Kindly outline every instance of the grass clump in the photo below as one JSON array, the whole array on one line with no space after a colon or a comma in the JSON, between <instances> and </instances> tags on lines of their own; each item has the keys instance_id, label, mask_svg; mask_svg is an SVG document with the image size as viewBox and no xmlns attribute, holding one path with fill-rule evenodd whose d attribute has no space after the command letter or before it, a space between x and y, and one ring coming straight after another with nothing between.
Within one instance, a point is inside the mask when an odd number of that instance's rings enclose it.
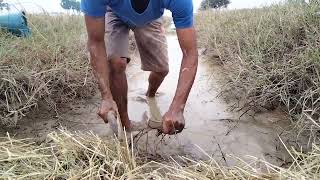
<instances>
[{"instance_id":1,"label":"grass clump","mask_svg":"<svg viewBox=\"0 0 320 180\"><path fill-rule=\"evenodd\" d=\"M320 158L320 148L314 145L314 150L308 154L299 153L296 151L292 151L292 155L294 159L299 160L299 163L293 163L289 169L280 168L259 160L255 160L250 164L239 164L239 166L229 167L220 166L213 158L209 157L207 161L197 161L182 157L179 161L170 160L146 161L147 158L140 154L136 154L126 143L122 143L114 139L103 139L91 133L73 134L67 131L62 130L59 132L54 132L48 135L46 142L39 145L31 139L14 139L9 136L1 138L0 143L0 178L3 179L197 179L201 180L208 179L316 179L320 178L319 166ZM266 169L263 174L261 169L255 169L257 163L262 164Z\"/></svg>"},{"instance_id":2,"label":"grass clump","mask_svg":"<svg viewBox=\"0 0 320 180\"><path fill-rule=\"evenodd\" d=\"M314 130L312 135L315 136L320 128L320 77L319 73L320 67L320 17L318 12L320 7L317 1L309 4L301 3L288 3L259 9L241 10L237 10L218 12L209 11L200 13L197 17L197 26L201 45L208 48L209 56L217 58L226 70L228 77L228 82L225 90L226 94L245 102L244 107L248 109L253 109L258 110L264 108L271 110L279 106L284 106L294 120L301 120L300 127L301 130L310 129Z\"/></svg>"},{"instance_id":3,"label":"grass clump","mask_svg":"<svg viewBox=\"0 0 320 180\"><path fill-rule=\"evenodd\" d=\"M85 47L86 37L82 16L50 16L44 15L33 15L29 17L29 23L33 32L32 36L28 38L17 38L3 32L0 33L0 123L6 125L13 125L31 110L37 106L39 102L43 102L53 109L56 109L56 105L68 102L76 98L91 96L95 90Z\"/></svg>"}]
</instances>

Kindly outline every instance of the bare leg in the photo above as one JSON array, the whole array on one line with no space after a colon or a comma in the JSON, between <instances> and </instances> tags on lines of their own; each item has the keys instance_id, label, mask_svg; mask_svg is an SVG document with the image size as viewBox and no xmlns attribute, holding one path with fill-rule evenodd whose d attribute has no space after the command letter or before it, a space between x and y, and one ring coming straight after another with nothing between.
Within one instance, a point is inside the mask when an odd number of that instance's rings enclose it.
<instances>
[{"instance_id":1,"label":"bare leg","mask_svg":"<svg viewBox=\"0 0 320 180\"><path fill-rule=\"evenodd\" d=\"M127 64L127 60L122 58L115 58L117 59L112 59L110 65L111 65L110 80L110 88L115 102L117 103L118 109L123 127L128 131L130 131L131 126L128 114L128 87L126 74L125 72Z\"/></svg>"},{"instance_id":2,"label":"bare leg","mask_svg":"<svg viewBox=\"0 0 320 180\"><path fill-rule=\"evenodd\" d=\"M155 95L158 89L162 83L164 79L168 73L169 72L151 72L149 78L149 85L148 90L146 94L146 96L151 97L155 97Z\"/></svg>"}]
</instances>

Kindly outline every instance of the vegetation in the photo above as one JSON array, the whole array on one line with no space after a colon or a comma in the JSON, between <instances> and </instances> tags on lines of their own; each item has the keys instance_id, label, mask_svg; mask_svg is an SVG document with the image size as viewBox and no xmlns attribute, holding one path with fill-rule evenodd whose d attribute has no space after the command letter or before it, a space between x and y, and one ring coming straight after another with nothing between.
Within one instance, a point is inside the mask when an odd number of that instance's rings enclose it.
<instances>
[{"instance_id":1,"label":"vegetation","mask_svg":"<svg viewBox=\"0 0 320 180\"><path fill-rule=\"evenodd\" d=\"M319 167L320 161L320 148L315 145L312 152L305 154L295 151L291 151L294 162L289 169L280 168L263 161L253 159L253 163L248 164L240 163L235 167L225 167L221 166L212 158L208 155L208 161L195 161L182 156L178 162L173 160L154 161L150 161L143 155L137 155L125 142L123 143L113 139L102 139L91 133L85 134L72 134L66 131L50 133L45 143L39 145L31 140L20 140L14 139L9 136L1 139L0 148L0 179L173 179L177 180L190 179L197 179L201 180L212 179L298 179L320 179L320 173ZM261 169L255 169L255 163L259 163L266 173L262 173Z\"/></svg>"},{"instance_id":2,"label":"vegetation","mask_svg":"<svg viewBox=\"0 0 320 180\"><path fill-rule=\"evenodd\" d=\"M96 88L96 84L93 77L89 63L86 48L86 32L82 16L75 15L51 16L43 14L39 15L32 15L28 16L29 24L33 32L29 38L19 38L11 35L4 32L0 32L0 125L15 126L22 117L27 115L32 110L38 107L38 104L46 105L53 110L56 111L59 106L67 103L79 98L85 98L94 95ZM136 46L132 35L130 35L131 50L134 50ZM164 24L167 28L170 25L171 19L164 17Z\"/></svg>"},{"instance_id":3,"label":"vegetation","mask_svg":"<svg viewBox=\"0 0 320 180\"><path fill-rule=\"evenodd\" d=\"M292 3L285 5L261 9L221 12L205 11L197 16L199 44L206 48L207 55L215 59L225 68L228 79L224 95L234 97L243 103L241 109L271 109L284 106L294 121L298 119L301 131L310 130L313 144L310 153L304 153L287 147L293 163L287 168L278 167L264 161L253 158L253 163L247 164L239 159L239 165L234 167L222 167L208 154L208 161L197 161L183 157L178 161L166 160L150 161L145 155L134 152L129 145L112 138L102 139L91 133L83 134L73 134L63 130L49 134L44 143L38 143L32 139L14 139L9 136L0 138L0 179L202 179L320 179L320 152L318 136L320 127L319 112L320 105L319 71L320 67L319 37L320 21L318 13L320 8L317 3L311 4ZM85 50L85 33L82 16L50 16L30 16L30 23L33 30L33 36L25 39L14 37L4 33L0 33L0 123L7 125L15 125L19 119L42 102L54 109L60 104L66 103L72 100L91 96L96 89Z\"/></svg>"},{"instance_id":4,"label":"vegetation","mask_svg":"<svg viewBox=\"0 0 320 180\"><path fill-rule=\"evenodd\" d=\"M7 9L9 5L7 4L9 3L4 3L2 2L4 1L0 0L0 10Z\"/></svg>"},{"instance_id":5,"label":"vegetation","mask_svg":"<svg viewBox=\"0 0 320 180\"><path fill-rule=\"evenodd\" d=\"M204 0L201 2L200 9L201 10L212 9L212 8L216 9L223 8L227 8L227 6L231 3L230 0Z\"/></svg>"},{"instance_id":6,"label":"vegetation","mask_svg":"<svg viewBox=\"0 0 320 180\"><path fill-rule=\"evenodd\" d=\"M18 38L0 31L0 123L6 125L14 125L32 109L36 108L39 102L43 102L55 111L57 105L66 103L76 98L88 97L92 95L95 89L95 84L90 71L85 45L86 39L84 26L82 17L78 16L56 16L38 15L29 17L29 23L34 32L30 38Z\"/></svg>"},{"instance_id":7,"label":"vegetation","mask_svg":"<svg viewBox=\"0 0 320 180\"><path fill-rule=\"evenodd\" d=\"M320 123L320 77L319 73L320 67L320 46L319 42L320 32L320 18L319 13L320 7L318 3L304 4L306 3L289 3L285 5L276 5L267 8L248 10L237 10L225 12L201 12L201 15L197 16L199 40L203 47L208 47L207 51L209 56L218 60L226 70L228 78L228 82L225 88L224 95L237 99L241 102L246 102L239 108L245 111L250 109L257 110L261 110L265 109L270 110L280 107L284 107L293 121L299 121L298 126L298 134L307 130L311 130L311 140L319 141L316 136L319 135Z\"/></svg>"},{"instance_id":8,"label":"vegetation","mask_svg":"<svg viewBox=\"0 0 320 180\"><path fill-rule=\"evenodd\" d=\"M76 0L61 0L61 3L60 4L62 8L68 10L72 10L80 12L80 2Z\"/></svg>"}]
</instances>

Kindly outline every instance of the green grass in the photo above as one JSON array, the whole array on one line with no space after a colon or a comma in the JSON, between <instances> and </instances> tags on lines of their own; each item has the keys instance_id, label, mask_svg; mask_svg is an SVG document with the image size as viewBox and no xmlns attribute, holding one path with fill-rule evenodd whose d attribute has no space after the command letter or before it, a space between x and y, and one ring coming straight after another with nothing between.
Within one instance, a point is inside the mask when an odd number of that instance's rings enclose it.
<instances>
[{"instance_id":1,"label":"green grass","mask_svg":"<svg viewBox=\"0 0 320 180\"><path fill-rule=\"evenodd\" d=\"M283 5L276 5L267 8L247 10L239 10L215 12L212 11L202 12L196 18L200 45L207 48L209 59L216 59L224 68L228 78L223 94L228 97L244 102L240 108L247 109L259 110L263 109L272 110L278 107L284 107L294 122L299 121L298 131L312 130L311 134L313 139L319 141L316 137L320 128L320 56L320 17L318 13L320 7L318 3L308 4L287 3Z\"/></svg>"},{"instance_id":2,"label":"green grass","mask_svg":"<svg viewBox=\"0 0 320 180\"><path fill-rule=\"evenodd\" d=\"M57 105L66 103L77 98L81 98L91 96L95 90L95 85L89 65L86 48L86 34L82 16L60 16L34 15L29 17L29 23L33 32L32 36L28 38L20 38L1 32L0 37L0 124L9 125L16 125L17 121L37 106L39 102L44 102L55 111Z\"/></svg>"}]
</instances>

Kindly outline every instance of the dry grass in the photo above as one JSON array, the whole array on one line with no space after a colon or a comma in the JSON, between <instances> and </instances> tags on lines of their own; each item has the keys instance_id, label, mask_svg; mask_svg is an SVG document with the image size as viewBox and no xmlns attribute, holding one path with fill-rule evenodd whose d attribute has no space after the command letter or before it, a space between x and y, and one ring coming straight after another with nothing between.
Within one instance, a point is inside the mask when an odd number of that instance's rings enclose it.
<instances>
[{"instance_id":1,"label":"dry grass","mask_svg":"<svg viewBox=\"0 0 320 180\"><path fill-rule=\"evenodd\" d=\"M83 17L79 15L69 15L51 16L44 14L40 15L32 15L28 17L33 33L31 37L25 39L15 37L0 31L0 124L8 126L15 126L20 119L33 109L37 107L40 102L47 105L53 110L57 110L57 106L63 104L67 103L77 98L85 98L93 95L96 89L96 85L93 78L89 64L86 48L86 34ZM130 50L134 51L136 47L133 36L130 36ZM167 28L171 22L169 18L164 18L164 24Z\"/></svg>"},{"instance_id":2,"label":"dry grass","mask_svg":"<svg viewBox=\"0 0 320 180\"><path fill-rule=\"evenodd\" d=\"M122 143L114 139L102 139L92 133L80 134L74 134L63 130L49 134L45 143L39 145L31 139L25 139L19 140L9 137L0 138L0 179L197 179L201 180L210 179L310 179L316 179L320 178L320 148L314 145L314 150L308 154L299 153L296 151L292 151L292 155L296 162L288 169L280 168L259 160L253 160L253 164L239 163L239 166L231 167L225 167L221 166L209 156L207 161L195 161L187 158L181 157L180 163L172 160L163 160L147 162L145 156L136 154L126 143ZM260 169L256 169L256 163L262 164L267 170L262 174Z\"/></svg>"},{"instance_id":3,"label":"dry grass","mask_svg":"<svg viewBox=\"0 0 320 180\"><path fill-rule=\"evenodd\" d=\"M197 17L197 26L201 45L207 48L208 56L217 58L225 69L228 79L224 94L245 102L240 108L245 110L248 109L261 110L261 108L271 110L279 106L285 107L287 111L291 116L293 121L299 120L299 133L305 130L312 130L312 140L315 140L317 134L320 129L320 76L319 72L320 68L320 17L318 12L320 7L316 1L312 4L306 4L288 3L284 5L275 5L271 7L261 9L245 10L237 10L225 12L202 12Z\"/></svg>"},{"instance_id":4,"label":"dry grass","mask_svg":"<svg viewBox=\"0 0 320 180\"><path fill-rule=\"evenodd\" d=\"M301 124L305 127L313 130L319 128L319 40L319 17L315 15L318 6L291 5L275 6L269 9L232 11L227 13L204 12L197 18L201 44L208 48L207 52L216 52L222 64L228 71L229 81L227 90L237 98L247 99L246 107L274 107L280 104L285 105L290 113L294 116L303 119ZM113 139L102 139L92 133L73 134L64 130L50 134L44 143L39 144L33 139L16 139L9 136L0 138L0 179L200 179L320 179L320 148L315 143L312 147L312 151L305 153L287 148L293 160L293 164L287 169L278 167L258 159L252 158L252 163L245 163L239 159L239 166L225 167L219 165L210 155L207 161L198 161L182 157L180 161L166 160L150 161L142 154L138 154L126 144ZM0 113L1 123L8 125L13 125L40 102L45 102L54 109L57 104L66 103L76 98L91 96L95 88L88 62L85 47L85 33L82 19L78 16L67 16L47 17L32 16L31 21L34 36L28 39L22 39L9 36L5 34L0 34ZM316 135L319 131L312 131Z\"/></svg>"},{"instance_id":5,"label":"dry grass","mask_svg":"<svg viewBox=\"0 0 320 180\"><path fill-rule=\"evenodd\" d=\"M30 38L19 38L0 32L0 123L6 125L13 125L31 110L37 106L39 102L44 102L55 110L57 104L63 104L77 98L87 97L92 95L95 90L95 85L90 70L85 46L86 38L82 16L56 16L38 15L29 17L30 23L33 33Z\"/></svg>"}]
</instances>

